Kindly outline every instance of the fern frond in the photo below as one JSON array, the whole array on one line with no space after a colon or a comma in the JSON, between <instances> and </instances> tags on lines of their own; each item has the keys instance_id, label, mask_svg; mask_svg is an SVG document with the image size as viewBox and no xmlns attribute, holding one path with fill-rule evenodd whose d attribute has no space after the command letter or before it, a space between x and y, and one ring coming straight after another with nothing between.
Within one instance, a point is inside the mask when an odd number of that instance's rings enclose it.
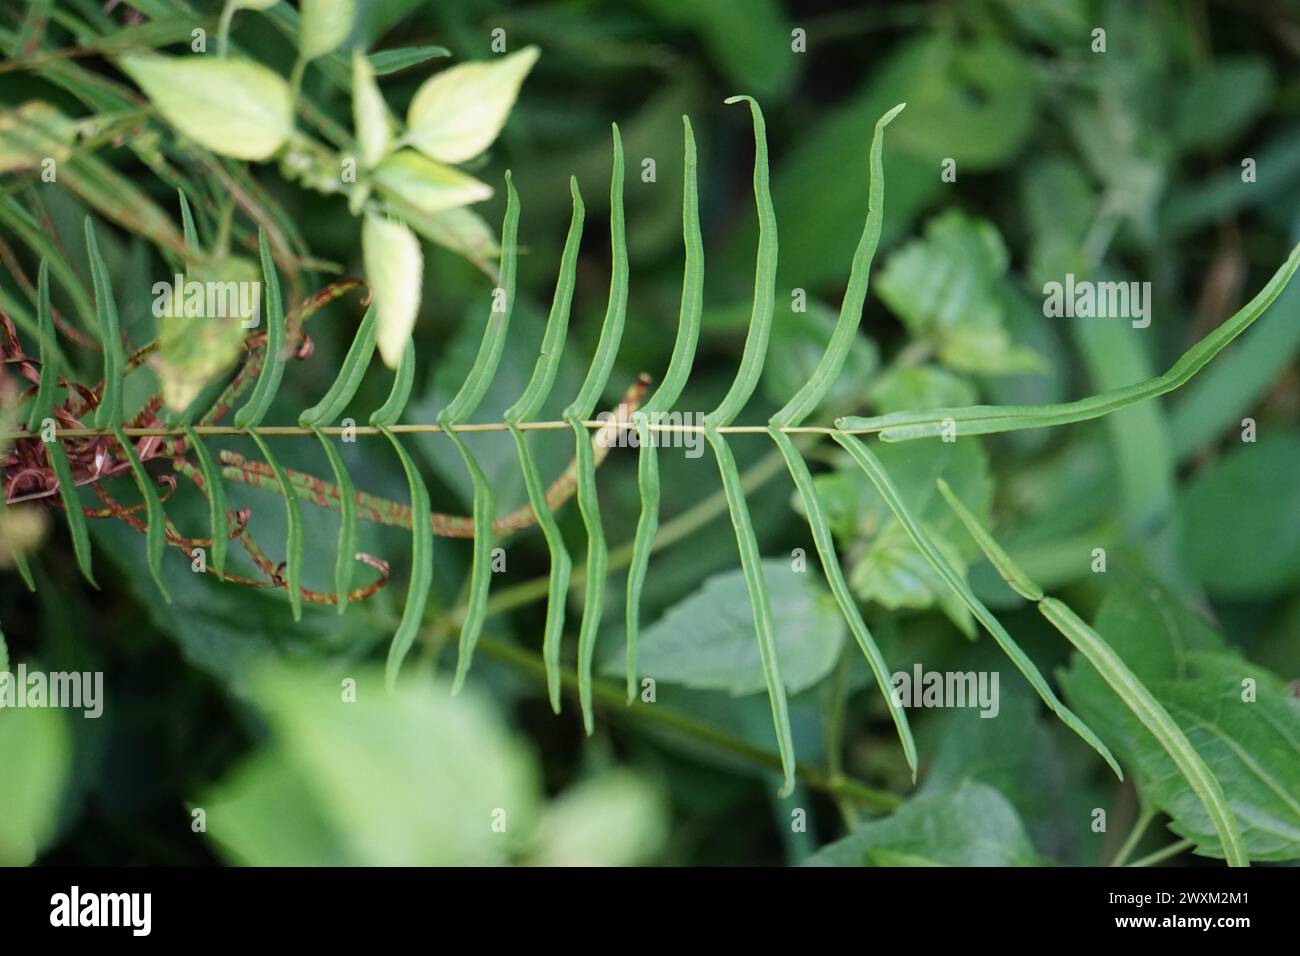
<instances>
[{"instance_id":1,"label":"fern frond","mask_svg":"<svg viewBox=\"0 0 1300 956\"><path fill-rule=\"evenodd\" d=\"M1249 861L1235 817L1218 780L1170 714L1102 637L1059 600L1047 596L1010 557L940 478L936 481L940 492L969 533L1012 589L1026 599L1035 603L1041 613L1087 660L1160 744L1200 801L1219 837L1228 865L1247 866Z\"/></svg>"}]
</instances>

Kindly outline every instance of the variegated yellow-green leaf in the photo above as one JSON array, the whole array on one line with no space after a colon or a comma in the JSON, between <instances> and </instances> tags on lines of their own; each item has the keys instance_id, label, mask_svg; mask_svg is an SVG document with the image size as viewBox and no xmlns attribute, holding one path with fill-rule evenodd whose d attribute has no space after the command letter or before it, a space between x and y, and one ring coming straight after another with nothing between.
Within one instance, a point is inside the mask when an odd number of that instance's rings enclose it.
<instances>
[{"instance_id":1,"label":"variegated yellow-green leaf","mask_svg":"<svg viewBox=\"0 0 1300 956\"><path fill-rule=\"evenodd\" d=\"M351 31L356 11L355 0L302 0L299 33L299 48L301 59L310 60L333 51L345 40Z\"/></svg>"},{"instance_id":2,"label":"variegated yellow-green leaf","mask_svg":"<svg viewBox=\"0 0 1300 956\"><path fill-rule=\"evenodd\" d=\"M277 152L293 130L293 100L289 85L277 74L262 65L250 61L203 56L173 57L151 55L125 55L116 62L140 86L164 118L180 132L218 154L246 160L265 160Z\"/></svg>"},{"instance_id":3,"label":"variegated yellow-green leaf","mask_svg":"<svg viewBox=\"0 0 1300 956\"><path fill-rule=\"evenodd\" d=\"M402 150L386 159L374 169L373 178L380 189L392 194L421 213L434 214L491 198L492 188L455 168L429 159L412 150Z\"/></svg>"},{"instance_id":4,"label":"variegated yellow-green leaf","mask_svg":"<svg viewBox=\"0 0 1300 956\"><path fill-rule=\"evenodd\" d=\"M254 10L266 10L274 6L279 0L237 0L237 4L240 8Z\"/></svg>"},{"instance_id":5,"label":"variegated yellow-green leaf","mask_svg":"<svg viewBox=\"0 0 1300 956\"><path fill-rule=\"evenodd\" d=\"M256 263L240 257L229 257L216 266L197 265L182 277L185 287L175 301L167 301L160 317L159 351L150 358L150 364L160 380L164 401L168 409L183 410L197 397L204 387L232 366L240 353L245 332L246 308L260 309L261 273ZM175 284L174 276L167 285L170 290Z\"/></svg>"},{"instance_id":6,"label":"variegated yellow-green leaf","mask_svg":"<svg viewBox=\"0 0 1300 956\"><path fill-rule=\"evenodd\" d=\"M423 258L418 239L405 225L368 214L362 228L363 261L377 311L377 344L385 365L396 369L411 333L420 302Z\"/></svg>"},{"instance_id":7,"label":"variegated yellow-green leaf","mask_svg":"<svg viewBox=\"0 0 1300 956\"><path fill-rule=\"evenodd\" d=\"M452 67L427 80L416 93L409 108L407 141L431 158L450 163L459 163L478 155L496 139L516 99L520 86L539 55L538 47L531 46L493 61L467 63Z\"/></svg>"},{"instance_id":8,"label":"variegated yellow-green leaf","mask_svg":"<svg viewBox=\"0 0 1300 956\"><path fill-rule=\"evenodd\" d=\"M46 156L62 163L70 154L68 147L75 135L75 124L57 108L43 101L32 100L15 109L0 112L0 173L37 166Z\"/></svg>"},{"instance_id":9,"label":"variegated yellow-green leaf","mask_svg":"<svg viewBox=\"0 0 1300 956\"><path fill-rule=\"evenodd\" d=\"M363 51L356 50L353 56L353 112L355 133L361 152L362 165L366 168L374 166L387 154L392 138L392 123L388 109L377 84L373 67Z\"/></svg>"}]
</instances>

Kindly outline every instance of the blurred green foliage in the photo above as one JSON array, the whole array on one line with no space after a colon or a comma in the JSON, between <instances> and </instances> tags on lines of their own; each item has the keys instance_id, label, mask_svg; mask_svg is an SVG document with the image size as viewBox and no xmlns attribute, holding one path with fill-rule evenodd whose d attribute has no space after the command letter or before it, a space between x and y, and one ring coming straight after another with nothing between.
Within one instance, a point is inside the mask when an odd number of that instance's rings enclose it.
<instances>
[{"instance_id":1,"label":"blurred green foliage","mask_svg":"<svg viewBox=\"0 0 1300 956\"><path fill-rule=\"evenodd\" d=\"M221 584L167 555L167 606L143 574L144 537L114 522L92 521L103 591L82 588L65 535L53 534L32 558L36 595L11 572L0 577L0 616L12 661L105 673L108 701L98 722L55 711L0 712L0 863L533 863L1091 864L1113 860L1142 807L1158 814L1131 859L1185 837L1213 856L1215 834L1161 751L1089 667L1003 586L933 490L941 475L1038 582L1069 600L1146 680L1220 777L1255 857L1300 859L1300 707L1287 683L1300 676L1300 291L1294 284L1244 338L1181 391L1102 422L961 441L881 446L879 455L939 546L1131 771L1122 785L1031 696L916 551L868 483L826 442L807 451L855 594L893 669L1002 671L1000 720L964 711L912 710L922 767L914 787L871 674L816 580L780 599L778 633L799 756L818 770L787 800L776 800L771 727L735 553L711 461L662 454L664 532L676 535L653 559L644 597L643 672L658 675L654 701L624 706L618 681L602 683L596 735L584 739L574 704L551 716L539 665L547 552L533 531L512 538L469 691L452 699L445 688L469 544L438 540L428 618L406 684L387 698L373 668L402 610L400 585L341 615L312 606L295 625L281 596ZM885 233L859 340L820 418L966 404L1061 401L1158 373L1254 293L1300 237L1300 18L1280 6L1102 0L942 0L874 5L807 2L376 0L362 4L352 40L374 50L443 45L460 61L491 57L492 30L543 51L499 140L469 170L495 186L509 167L521 197L519 301L500 372L478 416L496 421L525 383L540 339L577 175L589 209L570 344L548 419L576 389L606 304L609 122L619 122L628 159L629 316L605 408L643 371L662 375L671 347L681 281L681 113L690 113L699 144L707 296L700 358L680 407L711 409L732 381L747 319L757 230L749 193L750 125L723 97L753 93L767 114L781 252L772 356L746 421L762 422L808 373L827 336L867 206L866 146L884 110L908 102L886 138ZM176 236L169 164L203 184L196 198L252 184L281 209L304 264L285 289L296 301L331 280L327 265L360 274L359 225L341 196L322 196L270 166L251 171L158 138L111 88L78 96L69 70L123 80L101 55L10 66L77 41L182 48L197 17L213 28L219 5L141 1L142 25L91 0L61 0L0 11L0 110L44 98L76 117L99 111L118 137L70 154L64 188L39 193L76 272L54 298L69 317L87 309L82 219L88 209L121 228L99 231L133 345L157 335L149 291ZM491 283L472 262L427 245L411 420L430 420L464 378ZM776 454L759 439L733 442L768 567L813 548ZM1043 317L1041 286L1064 277L1152 282L1152 325ZM343 300L312 320L313 357L291 365L268 421L289 421L333 380L361 311ZM598 472L602 509L616 564L637 520L635 460L616 450ZM438 511L467 513L473 493L454 447L432 435L415 444ZM271 22L241 12L231 40L287 76L295 58L284 2ZM403 501L407 483L387 447L341 446L358 488ZM16 202L37 186L21 171L2 180L0 235L32 275L38 243ZM472 439L504 513L526 501L514 451L505 434ZM304 507L308 586L330 587L335 517ZM284 507L265 491L232 485L231 507L252 509L263 541L284 539ZM348 98L325 66L307 68L303 88L328 118L350 129ZM394 582L406 580L407 532L363 523L358 549L393 560ZM611 577L599 654L617 676L622 647L622 574ZM387 100L401 113L437 60L379 77ZM543 474L558 474L571 451L563 434L532 436ZM5 271L0 303L27 336L32 301ZM177 491L167 513L196 534L206 518L202 497ZM326 474L318 447L284 442L285 467ZM359 397L377 406L390 378L373 369ZM256 225L237 216L232 237L251 257ZM576 554L582 526L571 505L558 516ZM126 406L137 407L159 383L134 377ZM211 241L220 223L202 206L199 231ZM1257 702L1240 707L1241 679L1255 680ZM480 213L500 223L503 189Z\"/></svg>"}]
</instances>

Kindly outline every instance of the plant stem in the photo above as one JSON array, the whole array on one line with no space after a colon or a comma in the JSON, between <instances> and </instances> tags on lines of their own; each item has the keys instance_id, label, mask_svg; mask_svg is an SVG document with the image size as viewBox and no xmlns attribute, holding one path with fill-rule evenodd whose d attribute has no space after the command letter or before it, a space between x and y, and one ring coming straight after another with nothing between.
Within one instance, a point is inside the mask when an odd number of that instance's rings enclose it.
<instances>
[{"instance_id":1,"label":"plant stem","mask_svg":"<svg viewBox=\"0 0 1300 956\"><path fill-rule=\"evenodd\" d=\"M226 0L219 19L217 41L217 51L220 58L226 58L228 53L229 34L234 14L238 6L238 0Z\"/></svg>"},{"instance_id":2,"label":"plant stem","mask_svg":"<svg viewBox=\"0 0 1300 956\"><path fill-rule=\"evenodd\" d=\"M624 687L596 679L592 686L593 699L610 715L649 722L675 731L765 769L780 771L781 761L779 755L657 704L627 704ZM841 775L832 775L820 768L801 763L796 766L796 776L809 786L835 796L851 800L861 807L879 812L891 812L902 803L902 797ZM484 636L477 647L486 655L545 682L545 665L538 654ZM566 673L562 676L562 685L566 692L577 696L576 676Z\"/></svg>"},{"instance_id":3,"label":"plant stem","mask_svg":"<svg viewBox=\"0 0 1300 956\"><path fill-rule=\"evenodd\" d=\"M1126 862L1150 824L1156 815L1156 810L1143 807L1132 829L1124 843L1116 854L1110 865L1114 867L1123 866Z\"/></svg>"},{"instance_id":4,"label":"plant stem","mask_svg":"<svg viewBox=\"0 0 1300 956\"><path fill-rule=\"evenodd\" d=\"M1178 855L1195 846L1193 841L1185 839L1162 849L1129 864L1130 867L1145 867L1153 865L1171 857Z\"/></svg>"}]
</instances>

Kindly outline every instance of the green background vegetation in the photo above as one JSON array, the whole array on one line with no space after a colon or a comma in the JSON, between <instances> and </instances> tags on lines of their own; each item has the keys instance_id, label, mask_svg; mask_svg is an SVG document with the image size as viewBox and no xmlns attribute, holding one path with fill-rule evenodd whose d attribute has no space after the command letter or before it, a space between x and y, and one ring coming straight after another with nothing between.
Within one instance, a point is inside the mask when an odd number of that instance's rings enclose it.
<instances>
[{"instance_id":1,"label":"green background vegetation","mask_svg":"<svg viewBox=\"0 0 1300 956\"><path fill-rule=\"evenodd\" d=\"M761 436L733 438L768 571L798 755L807 766L792 797L778 800L779 770L750 613L713 461L662 451L662 528L680 536L653 556L643 602L642 672L658 678L656 703L622 704L624 570L639 508L635 455L615 450L597 474L613 562L598 653L597 731L585 738L575 697L552 716L540 664L548 552L535 528L507 540L508 570L493 576L491 614L465 694L448 696L470 543L437 539L427 622L392 698L376 675L400 612L410 553L407 532L363 524L360 549L393 561L393 584L343 616L311 606L295 624L282 592L255 592L192 573L175 552L163 564L170 606L144 572L144 537L114 521L91 522L101 592L83 586L58 514L32 563L41 589L30 595L12 572L0 576L0 618L12 660L57 670L103 670L109 698L98 722L51 711L0 713L0 863L571 863L1090 864L1218 845L1199 806L1152 738L1047 622L1005 587L934 487L941 476L1039 584L1077 609L1155 693L1220 778L1254 860L1300 859L1300 709L1287 682L1300 676L1300 294L1294 283L1245 336L1180 391L1101 421L982 438L873 447L934 540L1126 768L1125 784L1049 713L931 570L854 464L830 441L805 446L852 588L892 670L1001 671L1001 714L911 710L921 761L915 785L873 679L826 590L780 454ZM588 208L569 343L547 419L578 389L606 307L610 121L623 130L631 285L626 331L603 407L610 407L642 371L661 376L671 350L681 286L681 114L690 114L696 137L707 272L701 353L679 408L714 408L732 380L748 320L757 229L751 192L752 133L747 112L721 103L735 92L756 96L766 114L781 251L773 342L762 386L741 421L761 423L809 376L832 326L867 203L867 146L879 115L906 100L885 138L885 229L858 340L818 419L966 404L1059 402L1156 375L1252 296L1300 240L1300 16L1283 5L1150 2L777 3L773 0L504 3L368 1L354 38L371 49L441 43L458 61L489 58L492 28L543 51L500 138L469 170L498 193L478 211L500 224L507 167L521 198L518 300L502 367L476 419L498 421L532 370L570 212L569 175L577 175ZM405 421L433 421L473 362L492 284L467 260L426 243L415 390ZM312 256L360 275L360 224L341 197L320 195L271 163L250 174L302 233ZM353 295L312 319L313 356L290 364L267 423L289 423L332 382L361 314ZM1152 323L1043 318L1041 287L1066 275L1152 282ZM130 342L157 336L148 289L167 273L146 231L99 226ZM461 457L442 435L411 441L439 512L468 513L473 493ZM407 501L407 479L379 437L344 450L357 488ZM506 434L471 438L504 512L526 501L514 446ZM232 42L288 76L293 43L256 12L236 16ZM40 196L88 289L80 197L47 187ZM119 138L93 152L169 211L176 194ZM38 97L86 113L38 67L0 73L0 109ZM336 518L305 506L308 585L330 587ZM231 486L273 554L284 537L284 505L268 492ZM156 120L124 135L151 135L202 192L220 188ZM302 89L350 128L349 98L309 66ZM548 480L573 453L569 434L538 434L532 444ZM328 475L318 444L309 439L276 443L286 466ZM397 112L442 59L382 79ZM203 497L179 491L166 507L178 525L204 527ZM0 13L0 48L10 60L25 24L22 3ZM107 37L123 24L71 0L57 4ZM375 363L355 407L378 407L392 377ZM574 556L582 555L582 522L572 502L557 515ZM331 280L307 268L285 280L304 295ZM359 704L330 707L347 675L359 681ZM10 173L0 183L18 201L40 184ZM0 231L33 276L36 262L5 221ZM573 591L565 660L571 662L582 591ZM131 379L130 409L156 388L144 373ZM1242 711L1240 678L1257 680L1259 701ZM806 579L787 572L794 548L810 554ZM72 61L126 82L101 56ZM507 808L507 835L493 833L488 811ZM207 835L191 832L191 808L207 810ZM68 30L52 26L43 46L68 47ZM791 29L807 30L807 53L791 52ZM1105 27L1107 52L1092 53L1090 30ZM1257 421L1258 442L1240 441L1244 417ZM1094 807L1108 811L1106 833L1092 832ZM790 309L794 288L807 290L807 312ZM1095 547L1107 551L1106 573L1091 572ZM642 182L642 159L655 159L656 182ZM1241 182L1245 157L1257 162L1256 182Z\"/></svg>"}]
</instances>

